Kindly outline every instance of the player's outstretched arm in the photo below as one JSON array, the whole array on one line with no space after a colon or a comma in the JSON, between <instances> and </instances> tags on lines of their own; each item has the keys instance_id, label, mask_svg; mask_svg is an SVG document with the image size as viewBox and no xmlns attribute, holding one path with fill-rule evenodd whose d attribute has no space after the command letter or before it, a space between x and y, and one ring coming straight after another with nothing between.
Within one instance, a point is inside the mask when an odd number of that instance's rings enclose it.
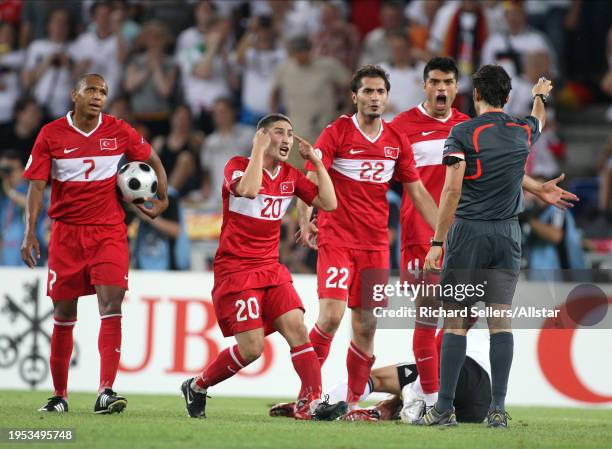
<instances>
[{"instance_id":1,"label":"player's outstretched arm","mask_svg":"<svg viewBox=\"0 0 612 449\"><path fill-rule=\"evenodd\" d=\"M540 198L543 201L560 209L566 209L574 206L570 201L579 201L579 198L574 194L559 187L558 183L562 181L565 177L564 172L558 177L543 183L539 182L527 175L524 175L522 183L522 187L526 190Z\"/></svg>"},{"instance_id":2,"label":"player's outstretched arm","mask_svg":"<svg viewBox=\"0 0 612 449\"><path fill-rule=\"evenodd\" d=\"M151 203L151 208L147 208L143 203L135 206L147 216L152 219L156 218L166 210L168 206L168 185L166 172L157 154L154 150L151 150L150 155L146 162L148 164L153 168L156 174L158 182L157 198L150 199L147 201Z\"/></svg>"},{"instance_id":3,"label":"player's outstretched arm","mask_svg":"<svg viewBox=\"0 0 612 449\"><path fill-rule=\"evenodd\" d=\"M452 222L460 199L466 164L464 160L447 166L446 173L445 183L442 191L433 240L441 242L445 241ZM438 246L432 246L425 259L424 266L424 270L439 270L442 253L442 248Z\"/></svg>"},{"instance_id":4,"label":"player's outstretched arm","mask_svg":"<svg viewBox=\"0 0 612 449\"><path fill-rule=\"evenodd\" d=\"M39 215L41 211L43 204L44 191L47 183L45 180L32 180L29 185L26 202L25 215L26 227L23 241L21 247L21 258L28 267L32 268L37 265L37 260L40 259L40 246L36 236L36 229Z\"/></svg>"},{"instance_id":5,"label":"player's outstretched arm","mask_svg":"<svg viewBox=\"0 0 612 449\"><path fill-rule=\"evenodd\" d=\"M318 185L318 196L313 200L312 204L316 207L325 211L334 211L337 207L337 201L333 184L329 175L324 165L319 157L315 153L311 144L299 136L294 134L294 138L299 142L299 151L302 158L312 163L316 170Z\"/></svg>"},{"instance_id":6,"label":"player's outstretched arm","mask_svg":"<svg viewBox=\"0 0 612 449\"><path fill-rule=\"evenodd\" d=\"M237 185L235 191L237 195L251 199L255 198L261 189L263 173L263 156L271 141L268 131L264 128L260 128L255 134L253 138L253 145L250 160L244 173Z\"/></svg>"},{"instance_id":7,"label":"player's outstretched arm","mask_svg":"<svg viewBox=\"0 0 612 449\"><path fill-rule=\"evenodd\" d=\"M419 212L432 229L435 229L438 211L438 208L430 193L425 188L421 180L416 180L418 181L403 184L403 187Z\"/></svg>"}]
</instances>

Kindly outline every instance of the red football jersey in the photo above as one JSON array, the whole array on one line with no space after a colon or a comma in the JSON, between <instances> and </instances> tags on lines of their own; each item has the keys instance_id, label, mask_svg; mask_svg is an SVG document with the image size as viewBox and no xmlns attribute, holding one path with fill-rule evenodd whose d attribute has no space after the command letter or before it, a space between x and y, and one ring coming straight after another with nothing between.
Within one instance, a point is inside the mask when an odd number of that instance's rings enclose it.
<instances>
[{"instance_id":1,"label":"red football jersey","mask_svg":"<svg viewBox=\"0 0 612 449\"><path fill-rule=\"evenodd\" d=\"M318 243L364 250L385 250L389 249L388 232L388 204L386 196L389 182L392 178L402 182L416 182L419 178L409 140L383 120L379 135L372 139L366 136L359 127L356 115L350 116L343 115L322 131L315 146L333 182L338 203L337 209L332 212L319 211L317 224L319 229ZM314 170L314 166L308 162L305 169Z\"/></svg>"},{"instance_id":2,"label":"red football jersey","mask_svg":"<svg viewBox=\"0 0 612 449\"><path fill-rule=\"evenodd\" d=\"M64 117L54 120L42 128L36 140L26 167L24 177L31 180L51 180L51 201L48 213L51 218L66 223L84 225L110 225L122 223L125 215L116 191L116 176L121 158L126 155L128 160L145 161L150 157L151 146L132 127L123 121L101 113L98 124L90 133L85 133L74 126L70 113Z\"/></svg>"},{"instance_id":3,"label":"red football jersey","mask_svg":"<svg viewBox=\"0 0 612 449\"><path fill-rule=\"evenodd\" d=\"M439 204L441 193L445 179L446 168L442 163L442 156L444 145L452 127L459 123L469 120L468 116L453 108L449 116L445 119L438 119L430 116L421 104L416 107L398 114L391 123L400 132L410 140L417 168L422 181L436 203ZM402 200L401 211L402 247L415 244L428 244L433 236L434 231L420 214L408 196L404 194Z\"/></svg>"},{"instance_id":4,"label":"red football jersey","mask_svg":"<svg viewBox=\"0 0 612 449\"><path fill-rule=\"evenodd\" d=\"M223 221L218 249L214 261L214 271L216 281L232 273L259 270L279 262L280 223L295 195L310 205L318 194L318 187L297 169L287 163L280 163L276 173L271 173L264 169L260 193L253 199L238 196L235 192L235 188L246 170L249 158L238 156L230 159L224 168L224 184L222 189L223 209Z\"/></svg>"}]
</instances>

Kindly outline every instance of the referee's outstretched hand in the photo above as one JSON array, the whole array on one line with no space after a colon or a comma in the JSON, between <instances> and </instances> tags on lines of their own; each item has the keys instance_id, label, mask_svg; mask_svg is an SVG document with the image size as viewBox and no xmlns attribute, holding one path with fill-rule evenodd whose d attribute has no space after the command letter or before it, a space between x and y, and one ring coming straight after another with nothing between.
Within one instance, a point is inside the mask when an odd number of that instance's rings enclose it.
<instances>
[{"instance_id":1,"label":"referee's outstretched hand","mask_svg":"<svg viewBox=\"0 0 612 449\"><path fill-rule=\"evenodd\" d=\"M559 187L558 183L564 180L566 174L562 173L559 177L550 180L542 184L540 193L538 196L544 201L560 209L566 209L575 206L569 201L579 201L579 198L574 194Z\"/></svg>"}]
</instances>

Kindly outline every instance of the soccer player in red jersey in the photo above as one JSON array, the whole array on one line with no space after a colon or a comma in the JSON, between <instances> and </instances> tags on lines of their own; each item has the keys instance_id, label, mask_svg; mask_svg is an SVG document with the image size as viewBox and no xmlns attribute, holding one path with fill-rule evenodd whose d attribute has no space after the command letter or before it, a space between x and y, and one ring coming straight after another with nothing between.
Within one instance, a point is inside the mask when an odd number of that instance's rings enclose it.
<instances>
[{"instance_id":1,"label":"soccer player in red jersey","mask_svg":"<svg viewBox=\"0 0 612 449\"><path fill-rule=\"evenodd\" d=\"M423 72L425 101L417 106L396 116L392 122L395 128L410 140L417 168L423 183L438 205L445 179L446 168L442 163L444 144L453 126L470 118L452 107L458 88L458 68L454 60L444 57L434 57L426 65ZM424 393L423 399L428 407L436 403L439 387L439 359L435 342L437 319L424 315L416 318L412 346L415 359ZM422 217L407 195L403 195L400 218L401 224L401 270L419 270L423 268L424 260L429 250L434 232L432 227ZM418 296L415 305L418 312L424 307L438 307L439 301Z\"/></svg>"},{"instance_id":2,"label":"soccer player in red jersey","mask_svg":"<svg viewBox=\"0 0 612 449\"><path fill-rule=\"evenodd\" d=\"M147 142L128 124L102 112L108 93L108 86L101 75L89 74L79 78L71 94L75 110L41 128L23 175L30 180L26 209L26 229L21 251L24 262L31 268L35 266L41 254L35 231L47 181L51 180L51 201L48 213L53 220L49 249L47 294L53 301L55 322L51 340L50 364L54 387L54 396L38 410L49 412L68 412L67 391L68 369L73 347L73 329L77 319L77 303L80 296L97 294L101 324L99 334L100 372L99 395L94 408L95 413L102 414L120 412L126 407L128 401L112 390L119 363L121 343L121 306L128 283L129 251L123 210L116 192L116 176L119 162L124 156L131 161L144 161L152 166L158 177L158 197L150 200L152 207L147 209L143 204L136 206L152 219L164 211L168 204L166 174L158 157Z\"/></svg>"},{"instance_id":3,"label":"soccer player in red jersey","mask_svg":"<svg viewBox=\"0 0 612 449\"><path fill-rule=\"evenodd\" d=\"M374 359L373 340L377 322L370 308L376 306L361 301L361 271L368 268L389 270L388 205L386 197L389 181L393 178L401 182L417 208L431 226L435 221L437 210L436 204L419 179L410 144L407 138L381 119L388 99L390 85L387 74L380 67L365 66L356 72L351 82L352 98L358 110L354 116L342 116L323 130L315 146L330 174L338 199L338 209L331 213L320 211L317 226L310 222L312 208L299 202L300 220L300 239L302 244L315 247L313 234L318 232L318 295L320 299L319 317L309 336L322 366L327 358L332 340L347 306L352 309L352 338L347 355L348 383L347 403L354 408L364 390ZM318 180L311 164L306 164L310 179Z\"/></svg>"},{"instance_id":4,"label":"soccer player in red jersey","mask_svg":"<svg viewBox=\"0 0 612 449\"><path fill-rule=\"evenodd\" d=\"M304 309L287 268L278 262L281 221L294 196L323 210L330 211L337 207L333 185L325 167L310 144L293 134L291 121L283 115L271 114L260 120L254 137L251 157L232 157L224 168L223 203L223 222L219 246L214 261L215 280L212 294L217 320L224 336L234 336L237 344L224 350L199 376L186 380L181 386L189 416L196 418L205 418L206 393L209 388L231 377L260 356L263 350L265 336L277 330L289 344L293 365L303 385L295 411L296 419L324 419L323 415L338 408L320 402L321 390L320 366L304 325ZM315 168L319 181L318 187L297 169L286 163L294 139L299 140L299 154Z\"/></svg>"}]
</instances>

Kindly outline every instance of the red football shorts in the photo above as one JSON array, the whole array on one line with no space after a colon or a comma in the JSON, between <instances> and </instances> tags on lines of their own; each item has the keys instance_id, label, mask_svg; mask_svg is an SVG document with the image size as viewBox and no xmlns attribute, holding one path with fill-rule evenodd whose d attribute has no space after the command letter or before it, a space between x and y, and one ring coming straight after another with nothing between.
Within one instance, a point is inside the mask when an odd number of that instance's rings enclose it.
<instances>
[{"instance_id":1,"label":"red football shorts","mask_svg":"<svg viewBox=\"0 0 612 449\"><path fill-rule=\"evenodd\" d=\"M115 225L73 225L55 221L52 226L49 247L47 294L55 301L70 300L95 293L94 285L113 285L128 289L129 252L126 226L122 223Z\"/></svg>"},{"instance_id":2,"label":"red football shorts","mask_svg":"<svg viewBox=\"0 0 612 449\"><path fill-rule=\"evenodd\" d=\"M318 295L320 299L334 299L348 301L348 308L370 308L386 305L386 301L373 303L371 296L361 299L361 288L362 284L361 271L369 268L368 275L379 277L381 282L386 282L390 263L389 250L363 250L325 245L321 245L318 250L317 271Z\"/></svg>"},{"instance_id":3,"label":"red football shorts","mask_svg":"<svg viewBox=\"0 0 612 449\"><path fill-rule=\"evenodd\" d=\"M423 268L425 259L428 253L430 248L430 244L414 244L401 248L401 261L400 270L422 270Z\"/></svg>"},{"instance_id":4,"label":"red football shorts","mask_svg":"<svg viewBox=\"0 0 612 449\"><path fill-rule=\"evenodd\" d=\"M219 326L225 338L239 333L259 328L264 328L265 336L275 332L273 324L278 317L294 309L305 310L301 300L294 287L292 282L284 282L278 285L248 289L236 292L236 282L231 275L214 284L212 299Z\"/></svg>"}]
</instances>

